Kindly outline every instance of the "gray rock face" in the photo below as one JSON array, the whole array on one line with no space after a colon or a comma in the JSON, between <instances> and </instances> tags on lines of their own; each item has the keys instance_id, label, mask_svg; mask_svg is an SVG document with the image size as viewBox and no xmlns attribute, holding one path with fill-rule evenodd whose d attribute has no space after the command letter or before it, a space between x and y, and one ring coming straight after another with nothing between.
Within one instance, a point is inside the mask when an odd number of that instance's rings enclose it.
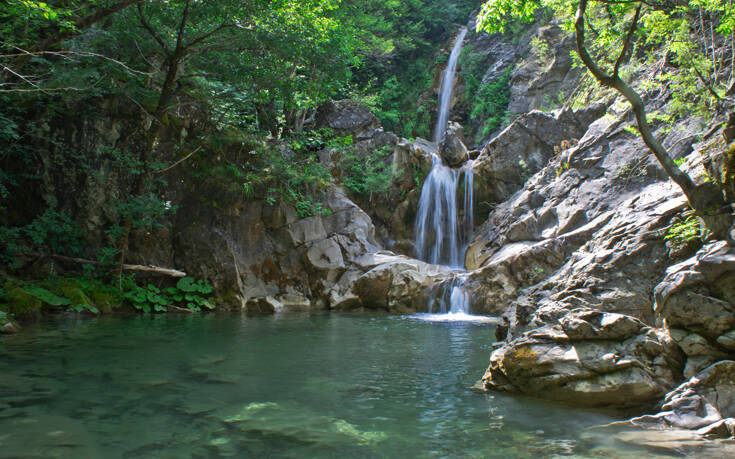
<instances>
[{"instance_id":1,"label":"gray rock face","mask_svg":"<svg viewBox=\"0 0 735 459\"><path fill-rule=\"evenodd\" d=\"M575 111L569 110L559 110L549 113L535 111L522 115L484 147L474 166L476 172L475 193L478 202L504 202L523 187L524 183L549 163L555 152L555 147L560 148L562 144L570 146L583 136L590 124L605 113L604 105L599 104L587 109Z\"/></svg>"},{"instance_id":2,"label":"gray rock face","mask_svg":"<svg viewBox=\"0 0 735 459\"><path fill-rule=\"evenodd\" d=\"M581 75L580 71L572 66L573 62L570 53L575 48L574 35L563 31L559 26L554 24L541 27L536 31L534 38L542 45L537 48L531 47L530 51L511 74L509 112L519 114L528 112L532 110L564 103L573 92Z\"/></svg>"},{"instance_id":3,"label":"gray rock face","mask_svg":"<svg viewBox=\"0 0 735 459\"><path fill-rule=\"evenodd\" d=\"M472 310L504 315L496 332L499 342L481 384L485 389L504 390L585 405L645 404L658 400L681 380L686 361L680 345L694 355L707 356L714 344L689 330L681 333L656 327L651 294L672 262L664 238L671 219L682 211L686 204L679 190L667 180L640 140L622 128L632 121L629 112L612 109L603 118L601 105L584 112L529 113L492 140L477 160L476 171L488 202L498 201L467 251L466 264L471 271L466 286L469 290ZM507 166L522 161L534 176L520 178L522 168ZM722 326L725 332L735 329L727 324ZM520 157L511 157L512 152L520 152ZM579 141L568 141L579 134Z\"/></svg>"},{"instance_id":4,"label":"gray rock face","mask_svg":"<svg viewBox=\"0 0 735 459\"><path fill-rule=\"evenodd\" d=\"M440 155L450 167L458 167L468 159L468 151L462 139L462 130L461 126L454 122L450 122L445 132L445 136L440 143L439 147Z\"/></svg>"},{"instance_id":5,"label":"gray rock face","mask_svg":"<svg viewBox=\"0 0 735 459\"><path fill-rule=\"evenodd\" d=\"M662 396L673 387L682 363L678 348L664 331L647 328L643 323L631 317L592 310L572 310L560 318L559 325L549 325L531 330L493 352L490 359L490 365L482 380L483 388L521 393L588 406L633 406L642 404Z\"/></svg>"},{"instance_id":6,"label":"gray rock face","mask_svg":"<svg viewBox=\"0 0 735 459\"><path fill-rule=\"evenodd\" d=\"M735 362L728 360L723 360L707 368L666 395L659 414L643 416L631 420L632 423L660 424L687 429L699 429L698 434L713 437L730 437L733 433L733 418L735 414Z\"/></svg>"},{"instance_id":7,"label":"gray rock face","mask_svg":"<svg viewBox=\"0 0 735 459\"><path fill-rule=\"evenodd\" d=\"M362 106L351 101L346 100L344 101L332 101L328 102L319 108L316 118L316 123L318 127L330 127L337 135L352 135L357 139L368 137L378 128L380 124L377 118L369 110Z\"/></svg>"},{"instance_id":8,"label":"gray rock face","mask_svg":"<svg viewBox=\"0 0 735 459\"><path fill-rule=\"evenodd\" d=\"M379 249L374 234L374 227L369 217L339 189L332 189L327 195L325 203L332 211L331 215L298 219L294 209L285 203L273 208L264 203L253 203L227 215L212 214L209 221L204 220L210 234L209 238L201 238L201 228L188 226L178 231L174 244L179 265L190 275L209 278L222 302L233 308L242 308L259 312L278 309L273 301L268 301L269 307L261 299L289 294L291 298L311 298L314 307L329 307L329 289L362 255ZM250 298L258 300L258 304L249 303ZM285 301L290 305L301 301Z\"/></svg>"},{"instance_id":9,"label":"gray rock face","mask_svg":"<svg viewBox=\"0 0 735 459\"><path fill-rule=\"evenodd\" d=\"M727 358L735 358L735 276L735 248L724 241L707 244L691 258L668 269L664 278L654 289L655 310L665 326L679 331L677 341L689 358L684 376L690 377L716 361Z\"/></svg>"}]
</instances>

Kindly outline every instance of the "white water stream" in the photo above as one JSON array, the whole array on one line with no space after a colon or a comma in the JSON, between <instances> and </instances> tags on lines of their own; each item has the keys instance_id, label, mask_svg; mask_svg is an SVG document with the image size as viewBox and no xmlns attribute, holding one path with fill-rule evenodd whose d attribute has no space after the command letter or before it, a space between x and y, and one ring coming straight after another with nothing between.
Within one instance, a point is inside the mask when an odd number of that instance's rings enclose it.
<instances>
[{"instance_id":1,"label":"white water stream","mask_svg":"<svg viewBox=\"0 0 735 459\"><path fill-rule=\"evenodd\" d=\"M465 252L472 238L473 226L473 162L469 158L460 168L451 168L445 164L440 156L434 155L432 159L432 168L423 185L419 202L415 226L416 257L426 262L448 266L458 272L450 282L445 282L429 304L429 313L439 313L428 320L467 320L475 316L469 316L469 296L464 287L466 277L461 271L464 267ZM437 121L433 140L439 144L444 137L449 118L452 94L457 65L467 29L461 28L447 63L442 79Z\"/></svg>"}]
</instances>

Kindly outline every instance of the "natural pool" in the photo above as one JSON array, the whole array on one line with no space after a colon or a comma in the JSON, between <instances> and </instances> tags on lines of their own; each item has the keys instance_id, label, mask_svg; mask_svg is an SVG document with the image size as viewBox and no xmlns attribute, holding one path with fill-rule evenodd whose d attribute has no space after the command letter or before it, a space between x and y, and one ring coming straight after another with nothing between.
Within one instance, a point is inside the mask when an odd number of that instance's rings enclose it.
<instances>
[{"instance_id":1,"label":"natural pool","mask_svg":"<svg viewBox=\"0 0 735 459\"><path fill-rule=\"evenodd\" d=\"M617 420L608 415L498 394L486 394L468 390L482 375L489 357L494 327L486 323L433 322L414 317L318 314L287 314L255 318L225 314L92 318L63 317L27 328L22 334L0 338L0 457L282 457L485 457L510 458L575 457L653 457L653 452L611 441L606 435L592 434L585 428Z\"/></svg>"}]
</instances>

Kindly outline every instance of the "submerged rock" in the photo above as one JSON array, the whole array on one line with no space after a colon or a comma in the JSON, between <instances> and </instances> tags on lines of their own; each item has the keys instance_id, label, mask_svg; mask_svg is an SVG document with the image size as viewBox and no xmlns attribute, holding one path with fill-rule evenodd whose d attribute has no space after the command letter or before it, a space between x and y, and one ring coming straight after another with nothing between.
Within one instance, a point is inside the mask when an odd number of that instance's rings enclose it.
<instances>
[{"instance_id":1,"label":"submerged rock","mask_svg":"<svg viewBox=\"0 0 735 459\"><path fill-rule=\"evenodd\" d=\"M279 436L293 441L313 443L317 446L358 445L370 446L388 439L387 433L375 431L364 431L359 429L353 424L345 420L317 414L302 406L279 404L272 402L250 403L237 413L222 418L223 422L245 432L255 432L271 436Z\"/></svg>"}]
</instances>

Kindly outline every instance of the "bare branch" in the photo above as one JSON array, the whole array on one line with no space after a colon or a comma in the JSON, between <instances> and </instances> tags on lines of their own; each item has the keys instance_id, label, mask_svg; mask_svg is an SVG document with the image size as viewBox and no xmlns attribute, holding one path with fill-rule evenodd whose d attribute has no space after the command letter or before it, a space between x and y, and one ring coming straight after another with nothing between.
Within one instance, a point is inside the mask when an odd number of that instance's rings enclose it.
<instances>
[{"instance_id":1,"label":"bare branch","mask_svg":"<svg viewBox=\"0 0 735 459\"><path fill-rule=\"evenodd\" d=\"M153 171L153 173L163 173L173 168L179 164L183 162L203 148L200 146L188 154L184 157L165 168L160 170Z\"/></svg>"},{"instance_id":2,"label":"bare branch","mask_svg":"<svg viewBox=\"0 0 735 459\"><path fill-rule=\"evenodd\" d=\"M227 24L226 21L217 27L210 31L195 39L184 47L188 49L200 43L226 27L232 26L231 24Z\"/></svg>"},{"instance_id":3,"label":"bare branch","mask_svg":"<svg viewBox=\"0 0 735 459\"><path fill-rule=\"evenodd\" d=\"M185 272L169 268L158 267L150 265L143 265L123 264L122 267L124 270L156 273L177 278L186 277L186 273ZM107 264L97 261L54 254L50 254L35 252L22 252L23 255L33 256L40 258L50 258L65 262L80 264L87 264L95 266L108 266Z\"/></svg>"}]
</instances>

